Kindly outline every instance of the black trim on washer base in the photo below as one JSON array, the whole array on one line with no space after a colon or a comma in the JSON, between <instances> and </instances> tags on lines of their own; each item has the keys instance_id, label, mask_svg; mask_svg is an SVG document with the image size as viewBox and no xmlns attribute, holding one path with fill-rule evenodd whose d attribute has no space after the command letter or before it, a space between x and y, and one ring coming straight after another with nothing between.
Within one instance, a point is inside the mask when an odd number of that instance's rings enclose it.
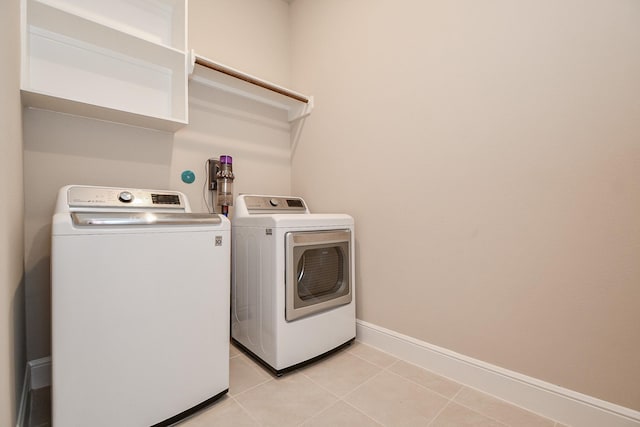
<instances>
[{"instance_id":1,"label":"black trim on washer base","mask_svg":"<svg viewBox=\"0 0 640 427\"><path fill-rule=\"evenodd\" d=\"M150 427L165 427L170 426L194 414L204 408L212 404L228 392L228 388L223 391L212 397L198 404L197 405L178 414L159 423L153 425Z\"/></svg>"},{"instance_id":2,"label":"black trim on washer base","mask_svg":"<svg viewBox=\"0 0 640 427\"><path fill-rule=\"evenodd\" d=\"M283 369L279 370L276 369L263 360L246 347L232 337L232 342L237 346L245 353L272 373L278 377L295 370L303 366L310 364L319 360L350 345L355 341L355 337L342 344L326 352L307 360Z\"/></svg>"}]
</instances>

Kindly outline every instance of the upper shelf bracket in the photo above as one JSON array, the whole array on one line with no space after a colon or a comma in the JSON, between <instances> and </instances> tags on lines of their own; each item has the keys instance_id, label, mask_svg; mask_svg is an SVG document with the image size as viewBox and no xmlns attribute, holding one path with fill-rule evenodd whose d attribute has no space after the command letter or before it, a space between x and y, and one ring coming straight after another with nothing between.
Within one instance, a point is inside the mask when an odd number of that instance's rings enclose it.
<instances>
[{"instance_id":1,"label":"upper shelf bracket","mask_svg":"<svg viewBox=\"0 0 640 427\"><path fill-rule=\"evenodd\" d=\"M189 61L189 75L191 80L206 85L282 109L286 110L288 115L288 122L292 123L310 115L314 105L314 100L312 96L307 96L232 68L217 62L198 55L191 49Z\"/></svg>"}]
</instances>

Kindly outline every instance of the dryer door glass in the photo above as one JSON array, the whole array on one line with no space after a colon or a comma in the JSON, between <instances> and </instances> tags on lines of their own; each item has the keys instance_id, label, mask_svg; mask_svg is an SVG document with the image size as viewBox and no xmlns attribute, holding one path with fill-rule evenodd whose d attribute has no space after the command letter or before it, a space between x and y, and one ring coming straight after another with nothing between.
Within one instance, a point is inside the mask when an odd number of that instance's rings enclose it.
<instances>
[{"instance_id":1,"label":"dryer door glass","mask_svg":"<svg viewBox=\"0 0 640 427\"><path fill-rule=\"evenodd\" d=\"M343 249L339 246L308 249L304 250L298 262L296 275L297 282L297 286L296 290L298 298L303 302L310 301L311 304L316 299L337 294L343 295L349 290L345 285L343 268L345 256Z\"/></svg>"},{"instance_id":2,"label":"dryer door glass","mask_svg":"<svg viewBox=\"0 0 640 427\"><path fill-rule=\"evenodd\" d=\"M351 234L349 230L333 230L317 232L291 232L286 235L287 242L286 289L286 320L292 320L341 305L350 303L352 296L350 278Z\"/></svg>"}]
</instances>

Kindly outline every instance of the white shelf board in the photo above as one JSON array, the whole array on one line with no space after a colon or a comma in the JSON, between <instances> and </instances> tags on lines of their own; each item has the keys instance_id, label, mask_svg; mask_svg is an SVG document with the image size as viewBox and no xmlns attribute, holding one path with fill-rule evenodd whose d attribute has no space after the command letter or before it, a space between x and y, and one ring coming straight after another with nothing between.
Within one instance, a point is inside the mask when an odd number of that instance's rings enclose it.
<instances>
[{"instance_id":1,"label":"white shelf board","mask_svg":"<svg viewBox=\"0 0 640 427\"><path fill-rule=\"evenodd\" d=\"M96 105L31 91L26 90L22 90L21 95L22 103L24 106L91 118L118 123L170 132L175 132L189 123L185 120L178 120L174 118L150 116Z\"/></svg>"},{"instance_id":2,"label":"white shelf board","mask_svg":"<svg viewBox=\"0 0 640 427\"><path fill-rule=\"evenodd\" d=\"M65 13L70 16L76 16L112 28L117 31L133 35L151 42L184 51L186 47L185 31L176 31L174 30L184 28L185 15L182 0L112 0L108 1L100 0L29 0L29 8L33 10L39 9L45 13L53 13L54 9L61 13Z\"/></svg>"},{"instance_id":3,"label":"white shelf board","mask_svg":"<svg viewBox=\"0 0 640 427\"><path fill-rule=\"evenodd\" d=\"M80 40L84 43L115 52L120 52L128 56L173 68L178 64L182 67L185 62L185 52L166 45L156 43L129 33L123 32L111 26L90 20L82 16L71 14L64 10L52 7L41 2L31 0L27 21L28 29L36 28L71 39Z\"/></svg>"},{"instance_id":4,"label":"white shelf board","mask_svg":"<svg viewBox=\"0 0 640 427\"><path fill-rule=\"evenodd\" d=\"M313 97L301 94L270 82L232 68L220 63L197 55L192 51L189 63L191 64L190 77L192 81L221 90L287 111L289 122L293 122L309 115L314 106Z\"/></svg>"},{"instance_id":5,"label":"white shelf board","mask_svg":"<svg viewBox=\"0 0 640 427\"><path fill-rule=\"evenodd\" d=\"M184 32L184 4L180 5L179 0L115 0L107 5L102 0L23 0L26 7L23 11L22 71L21 84L23 105L161 130L174 131L188 123L187 64L187 52L172 46L173 34ZM150 30L145 22L139 30L129 26L148 18L153 22L163 22L167 28ZM184 43L184 34L177 36L178 44ZM157 31L160 40L156 40L150 31Z\"/></svg>"},{"instance_id":6,"label":"white shelf board","mask_svg":"<svg viewBox=\"0 0 640 427\"><path fill-rule=\"evenodd\" d=\"M127 55L34 27L29 28L29 51L28 64L23 75L23 90L94 105L156 117L172 117L179 121L186 119L186 74L184 62L176 61L168 67Z\"/></svg>"}]
</instances>

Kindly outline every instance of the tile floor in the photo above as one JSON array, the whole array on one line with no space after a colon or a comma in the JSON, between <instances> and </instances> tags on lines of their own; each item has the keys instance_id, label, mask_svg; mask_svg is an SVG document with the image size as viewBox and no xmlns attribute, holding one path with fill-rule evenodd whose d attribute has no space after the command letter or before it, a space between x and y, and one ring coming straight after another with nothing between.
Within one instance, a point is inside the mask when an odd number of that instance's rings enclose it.
<instances>
[{"instance_id":1,"label":"tile floor","mask_svg":"<svg viewBox=\"0 0 640 427\"><path fill-rule=\"evenodd\" d=\"M539 426L558 427L562 425L419 368L359 342L355 343L325 359L277 378L232 345L230 352L230 389L226 396L210 407L179 424L179 427L240 426L302 426L306 427L325 426L425 426L440 427L444 426L517 427Z\"/></svg>"}]
</instances>

